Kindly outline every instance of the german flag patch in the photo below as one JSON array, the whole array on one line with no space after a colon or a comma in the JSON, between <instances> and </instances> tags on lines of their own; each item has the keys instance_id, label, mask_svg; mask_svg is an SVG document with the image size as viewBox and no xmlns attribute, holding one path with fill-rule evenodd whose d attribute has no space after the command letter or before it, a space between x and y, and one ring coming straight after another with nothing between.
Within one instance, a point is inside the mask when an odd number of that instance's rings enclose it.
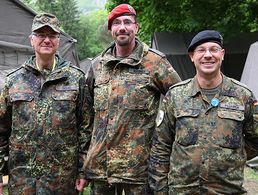
<instances>
[{"instance_id":1,"label":"german flag patch","mask_svg":"<svg viewBox=\"0 0 258 195\"><path fill-rule=\"evenodd\" d=\"M258 114L258 101L256 99L254 102L254 113L257 114Z\"/></svg>"}]
</instances>

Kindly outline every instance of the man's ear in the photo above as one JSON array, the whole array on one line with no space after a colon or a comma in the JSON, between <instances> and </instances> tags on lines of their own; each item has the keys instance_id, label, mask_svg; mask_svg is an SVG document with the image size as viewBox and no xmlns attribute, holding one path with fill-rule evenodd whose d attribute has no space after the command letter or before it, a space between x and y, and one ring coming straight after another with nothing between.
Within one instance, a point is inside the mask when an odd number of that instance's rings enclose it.
<instances>
[{"instance_id":1,"label":"man's ear","mask_svg":"<svg viewBox=\"0 0 258 195\"><path fill-rule=\"evenodd\" d=\"M189 56L192 62L193 62L193 52L189 52Z\"/></svg>"},{"instance_id":2,"label":"man's ear","mask_svg":"<svg viewBox=\"0 0 258 195\"><path fill-rule=\"evenodd\" d=\"M225 52L224 48L222 51L223 52L222 57L222 62L224 60Z\"/></svg>"},{"instance_id":3,"label":"man's ear","mask_svg":"<svg viewBox=\"0 0 258 195\"><path fill-rule=\"evenodd\" d=\"M138 23L136 23L136 27L135 34L137 35L138 32L140 27Z\"/></svg>"}]
</instances>

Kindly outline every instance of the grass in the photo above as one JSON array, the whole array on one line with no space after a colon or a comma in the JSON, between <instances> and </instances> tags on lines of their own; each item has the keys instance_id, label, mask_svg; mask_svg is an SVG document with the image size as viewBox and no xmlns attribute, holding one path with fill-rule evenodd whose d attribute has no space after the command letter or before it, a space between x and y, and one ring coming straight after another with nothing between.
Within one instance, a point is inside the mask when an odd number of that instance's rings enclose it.
<instances>
[{"instance_id":1,"label":"grass","mask_svg":"<svg viewBox=\"0 0 258 195\"><path fill-rule=\"evenodd\" d=\"M246 167L244 171L245 180L244 183L244 187L247 191L247 195L251 195L258 194L258 169L254 169L249 167Z\"/></svg>"},{"instance_id":2,"label":"grass","mask_svg":"<svg viewBox=\"0 0 258 195\"><path fill-rule=\"evenodd\" d=\"M258 169L254 169L246 166L245 169L244 173L245 179L249 179L256 180L258 183Z\"/></svg>"},{"instance_id":3,"label":"grass","mask_svg":"<svg viewBox=\"0 0 258 195\"><path fill-rule=\"evenodd\" d=\"M84 189L83 195L90 195L90 187L88 187Z\"/></svg>"}]
</instances>

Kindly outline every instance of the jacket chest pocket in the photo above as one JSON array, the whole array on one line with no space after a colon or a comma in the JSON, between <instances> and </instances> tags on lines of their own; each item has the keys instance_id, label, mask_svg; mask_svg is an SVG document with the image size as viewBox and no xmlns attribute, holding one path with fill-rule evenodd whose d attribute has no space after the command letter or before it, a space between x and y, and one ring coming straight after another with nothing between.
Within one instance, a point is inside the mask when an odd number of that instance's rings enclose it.
<instances>
[{"instance_id":1,"label":"jacket chest pocket","mask_svg":"<svg viewBox=\"0 0 258 195\"><path fill-rule=\"evenodd\" d=\"M242 128L243 130L244 111L238 110L224 109L220 108L219 110L218 108L218 119L219 117L217 132L215 137L217 138L217 144L223 147L228 148L239 148L243 143L243 133Z\"/></svg>"},{"instance_id":2,"label":"jacket chest pocket","mask_svg":"<svg viewBox=\"0 0 258 195\"><path fill-rule=\"evenodd\" d=\"M176 116L176 134L175 141L181 145L186 146L192 145L196 144L196 143L198 139L198 127L197 120L196 120L200 113L200 110L196 109L188 109L184 110L177 110L175 114Z\"/></svg>"},{"instance_id":3,"label":"jacket chest pocket","mask_svg":"<svg viewBox=\"0 0 258 195\"><path fill-rule=\"evenodd\" d=\"M28 133L30 128L30 124L34 122L35 115L34 108L34 100L33 102L34 97L33 94L29 93L19 92L15 92L17 93L10 93L10 101L12 104L12 116L13 120L12 122L13 127L12 132L13 130L12 136L14 136L16 140L20 140L20 141L24 139Z\"/></svg>"},{"instance_id":4,"label":"jacket chest pocket","mask_svg":"<svg viewBox=\"0 0 258 195\"><path fill-rule=\"evenodd\" d=\"M33 94L29 93L26 93L19 92L15 93L11 93L10 96L10 101L13 105L14 114L17 113L17 114L21 112L21 113L26 112L24 113L28 113L30 109L29 108L33 106L33 105L32 101L34 98Z\"/></svg>"},{"instance_id":5,"label":"jacket chest pocket","mask_svg":"<svg viewBox=\"0 0 258 195\"><path fill-rule=\"evenodd\" d=\"M150 77L147 75L131 75L131 76L124 80L124 87L126 90L126 94L123 98L123 104L126 109L137 110L147 110L152 98L155 93L155 91L151 90L150 83Z\"/></svg>"},{"instance_id":6,"label":"jacket chest pocket","mask_svg":"<svg viewBox=\"0 0 258 195\"><path fill-rule=\"evenodd\" d=\"M101 75L97 78L96 79L94 87L94 107L95 111L98 110L106 110L108 107L108 103L109 95L108 97L109 91L109 85L110 77L106 75L104 76L105 75L101 76Z\"/></svg>"},{"instance_id":7,"label":"jacket chest pocket","mask_svg":"<svg viewBox=\"0 0 258 195\"><path fill-rule=\"evenodd\" d=\"M76 111L77 99L79 91L79 90L77 85L57 85L54 90L52 94L52 103L51 101L52 106L48 109L50 109L50 113L48 116L44 116L50 118L51 118L51 127L54 129L59 129L59 133L62 135L63 139L65 139L71 135L72 134L73 134L76 121L76 118L75 118L77 110Z\"/></svg>"},{"instance_id":8,"label":"jacket chest pocket","mask_svg":"<svg viewBox=\"0 0 258 195\"><path fill-rule=\"evenodd\" d=\"M52 94L53 102L53 107L56 111L56 112L60 113L60 116L65 116L65 113L71 113L69 112L75 113L77 96L78 96L78 87L76 86L64 86L60 85L62 86L56 86L56 87Z\"/></svg>"},{"instance_id":9,"label":"jacket chest pocket","mask_svg":"<svg viewBox=\"0 0 258 195\"><path fill-rule=\"evenodd\" d=\"M33 94L29 93L26 93L18 92L16 93L11 93L10 96L10 102L15 103L27 102L31 102L34 98Z\"/></svg>"},{"instance_id":10,"label":"jacket chest pocket","mask_svg":"<svg viewBox=\"0 0 258 195\"><path fill-rule=\"evenodd\" d=\"M72 102L76 101L78 93L78 87L76 86L56 86L55 90L52 95L52 98L57 101L74 101Z\"/></svg>"}]
</instances>

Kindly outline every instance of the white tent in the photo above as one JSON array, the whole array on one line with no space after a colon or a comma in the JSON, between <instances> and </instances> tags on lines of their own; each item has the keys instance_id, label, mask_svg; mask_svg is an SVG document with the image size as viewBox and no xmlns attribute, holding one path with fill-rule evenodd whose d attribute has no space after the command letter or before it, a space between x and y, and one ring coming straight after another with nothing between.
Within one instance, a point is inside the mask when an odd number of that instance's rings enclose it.
<instances>
[{"instance_id":1,"label":"white tent","mask_svg":"<svg viewBox=\"0 0 258 195\"><path fill-rule=\"evenodd\" d=\"M251 44L247 57L244 68L241 78L241 82L246 84L254 93L257 99L258 97L258 83L256 79L257 79L258 75L258 42L254 42L256 43Z\"/></svg>"},{"instance_id":2,"label":"white tent","mask_svg":"<svg viewBox=\"0 0 258 195\"><path fill-rule=\"evenodd\" d=\"M258 76L258 42L254 42L256 43L251 44L247 57L243 71L241 78L241 82L246 84L253 92L256 98L258 98L258 83L256 80ZM248 161L247 160L247 165L253 168L258 168L258 156L254 158Z\"/></svg>"}]
</instances>

